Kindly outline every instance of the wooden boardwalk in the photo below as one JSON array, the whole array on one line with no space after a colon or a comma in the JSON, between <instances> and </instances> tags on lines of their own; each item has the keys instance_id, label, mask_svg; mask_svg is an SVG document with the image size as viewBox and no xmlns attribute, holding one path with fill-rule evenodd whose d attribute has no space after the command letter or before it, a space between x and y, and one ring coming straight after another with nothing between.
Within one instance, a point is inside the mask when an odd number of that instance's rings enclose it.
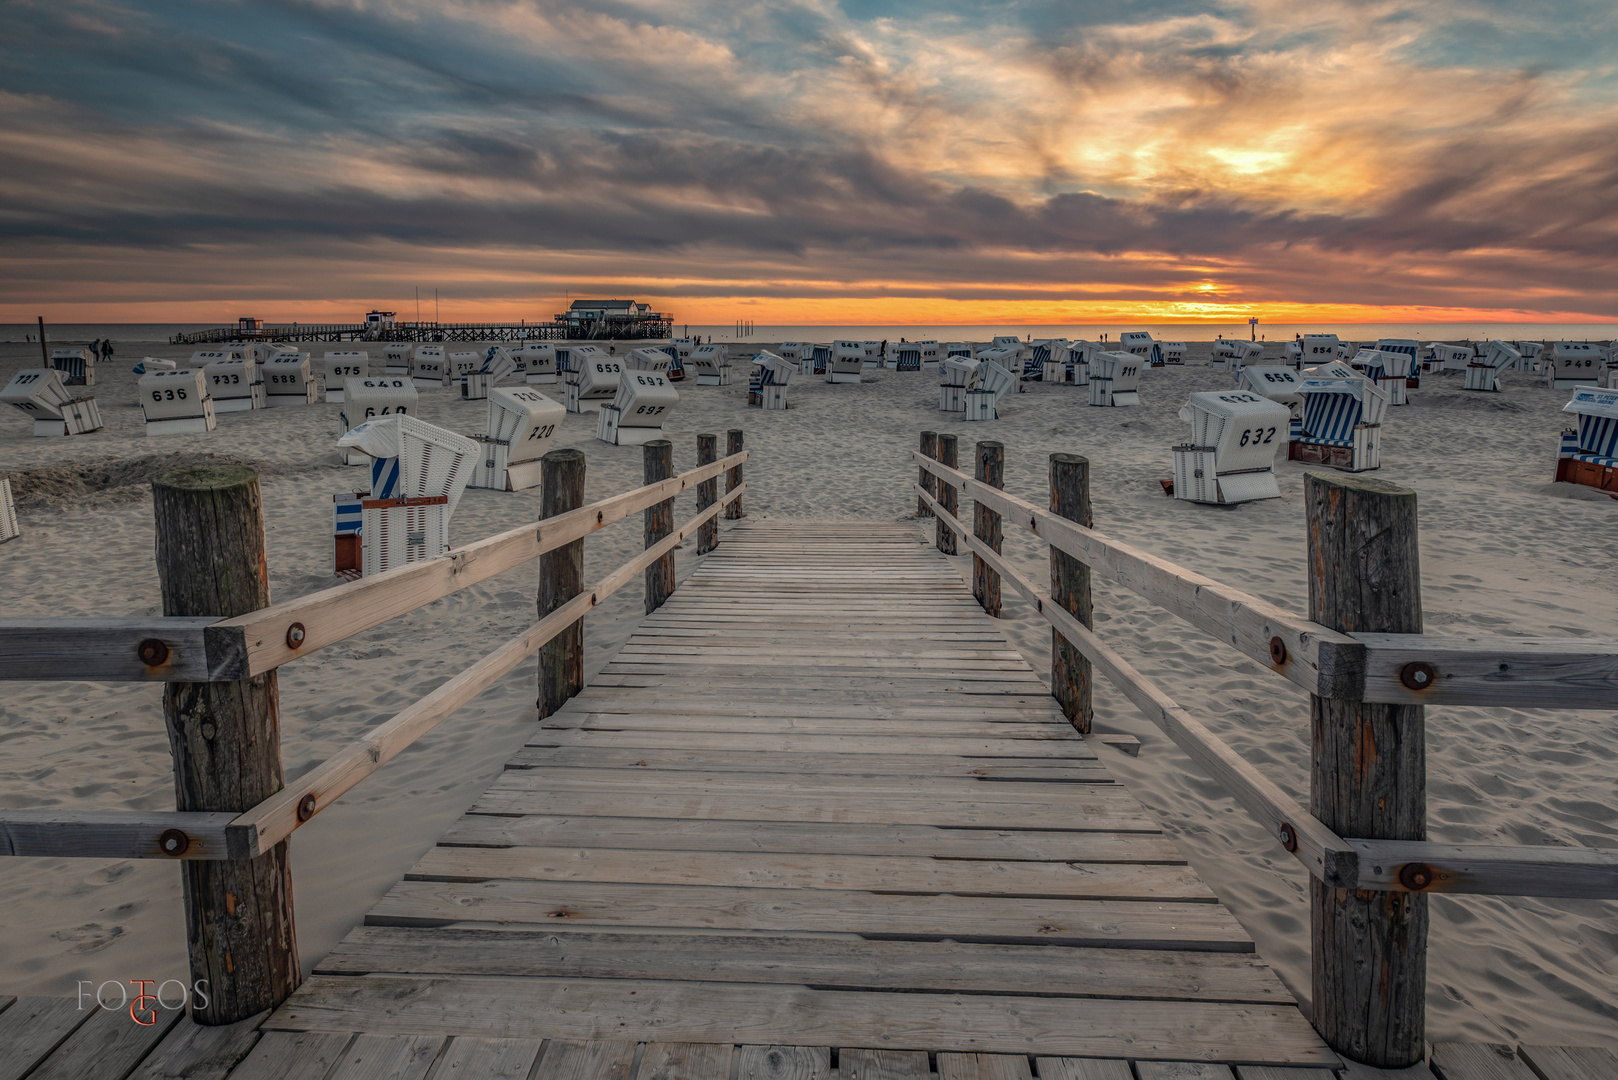
<instances>
[{"instance_id":1,"label":"wooden boardwalk","mask_svg":"<svg viewBox=\"0 0 1618 1080\"><path fill-rule=\"evenodd\" d=\"M955 569L908 525L738 526L583 692L537 730L500 778L269 1019L222 1029L136 1029L110 1012L85 1023L29 1076L169 1076L351 1080L362 1077L590 1080L1162 1080L1325 1080L1338 1065L1242 930L1147 814L1065 721L1038 677L971 598ZM146 1040L115 1068L106 1042ZM1448 1080L1519 1073L1473 1072L1459 1057Z\"/></svg>"}]
</instances>

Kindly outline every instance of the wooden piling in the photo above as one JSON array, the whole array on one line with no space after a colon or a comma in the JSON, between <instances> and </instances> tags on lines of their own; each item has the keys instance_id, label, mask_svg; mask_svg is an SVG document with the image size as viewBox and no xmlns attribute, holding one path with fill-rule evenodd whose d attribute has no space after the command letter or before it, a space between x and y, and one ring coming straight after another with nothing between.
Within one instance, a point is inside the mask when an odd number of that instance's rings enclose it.
<instances>
[{"instance_id":1,"label":"wooden piling","mask_svg":"<svg viewBox=\"0 0 1618 1080\"><path fill-rule=\"evenodd\" d=\"M665 603L675 588L675 555L670 550L645 569L645 613L650 614ZM643 480L647 486L673 477L672 441L660 439L643 444ZM649 549L672 533L674 501L672 497L647 508L643 513L645 548Z\"/></svg>"},{"instance_id":2,"label":"wooden piling","mask_svg":"<svg viewBox=\"0 0 1618 1080\"><path fill-rule=\"evenodd\" d=\"M288 844L284 840L257 858L231 861L189 860L181 864L192 989L192 1015L200 1024L230 1024L282 1003L301 982L296 940ZM257 472L243 466L198 466L171 471L153 482L156 558L164 615L235 617L269 606L262 502ZM174 763L177 811L245 812L283 789L276 672L234 683L166 683L162 705ZM181 854L190 842L178 829L164 836L165 849Z\"/></svg>"},{"instance_id":3,"label":"wooden piling","mask_svg":"<svg viewBox=\"0 0 1618 1080\"><path fill-rule=\"evenodd\" d=\"M1074 648L1054 626L1052 631L1052 694L1075 729L1082 733L1090 732L1093 716L1092 687L1093 674L1090 660ZM1093 526L1089 484L1089 461L1081 455L1050 454L1049 465L1050 504L1051 512L1088 528ZM1087 628L1093 628L1093 606L1089 566L1053 546L1050 550L1051 574L1051 597L1055 603L1074 616Z\"/></svg>"},{"instance_id":4,"label":"wooden piling","mask_svg":"<svg viewBox=\"0 0 1618 1080\"><path fill-rule=\"evenodd\" d=\"M1002 600L1000 575L974 552L973 559L973 594L986 613L993 617L1000 617ZM1004 488L1004 444L996 441L981 441L976 444L976 459L975 478L994 488ZM1002 515L980 502L974 500L973 523L975 536L997 553L1001 553L1003 534Z\"/></svg>"},{"instance_id":5,"label":"wooden piling","mask_svg":"<svg viewBox=\"0 0 1618 1080\"><path fill-rule=\"evenodd\" d=\"M928 458L937 460L937 433L933 431L923 431L920 435L920 452ZM936 477L927 469L919 466L919 483L930 496L937 499L937 490ZM925 517L932 516L932 511L924 499L918 497L917 508L917 517Z\"/></svg>"},{"instance_id":6,"label":"wooden piling","mask_svg":"<svg viewBox=\"0 0 1618 1080\"><path fill-rule=\"evenodd\" d=\"M718 543L718 521L716 516L699 527L698 533L697 554L705 554L715 549ZM717 436L713 434L697 434L697 466L711 464L717 460ZM713 505L718 500L718 477L697 483L696 508L699 512Z\"/></svg>"},{"instance_id":7,"label":"wooden piling","mask_svg":"<svg viewBox=\"0 0 1618 1080\"><path fill-rule=\"evenodd\" d=\"M539 720L552 715L584 687L583 619L579 619L539 649L538 699L537 704ZM583 506L586 460L582 450L567 448L549 451L542 459L541 520L559 515ZM584 590L583 567L584 542L582 538L539 556L538 617L544 618Z\"/></svg>"},{"instance_id":8,"label":"wooden piling","mask_svg":"<svg viewBox=\"0 0 1618 1080\"><path fill-rule=\"evenodd\" d=\"M1379 1069L1401 1069L1422 1061L1424 1050L1428 899L1421 891L1377 891L1330 888L1311 880L1314 1024L1330 1046L1342 1055ZM1416 493L1379 480L1344 474L1305 474L1310 618L1341 633L1422 633ZM1344 838L1425 840L1425 743L1423 706L1377 704L1311 696L1312 748L1311 813ZM1414 890L1431 882L1431 872L1414 862L1400 868L1401 881Z\"/></svg>"},{"instance_id":9,"label":"wooden piling","mask_svg":"<svg viewBox=\"0 0 1618 1080\"><path fill-rule=\"evenodd\" d=\"M743 430L732 429L727 432L727 457L742 452L744 445ZM726 494L733 492L743 484L743 467L739 464L727 471ZM725 506L724 517L728 520L740 520L743 516L742 499L740 495Z\"/></svg>"},{"instance_id":10,"label":"wooden piling","mask_svg":"<svg viewBox=\"0 0 1618 1080\"><path fill-rule=\"evenodd\" d=\"M958 464L958 440L955 434L939 433L937 447L939 462L949 468L956 468ZM950 555L957 554L957 539L954 532L940 522L936 525L935 546L940 552ZM942 508L952 517L957 517L958 491L952 484L940 483L938 500Z\"/></svg>"}]
</instances>

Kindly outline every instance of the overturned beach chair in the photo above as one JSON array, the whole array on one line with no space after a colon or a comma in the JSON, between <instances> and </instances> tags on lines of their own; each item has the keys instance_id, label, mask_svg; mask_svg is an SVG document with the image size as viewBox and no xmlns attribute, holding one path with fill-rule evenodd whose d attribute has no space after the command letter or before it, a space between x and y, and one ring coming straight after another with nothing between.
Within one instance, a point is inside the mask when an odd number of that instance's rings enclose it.
<instances>
[{"instance_id":1,"label":"overturned beach chair","mask_svg":"<svg viewBox=\"0 0 1618 1080\"><path fill-rule=\"evenodd\" d=\"M476 442L408 415L394 415L367 420L350 430L337 441L340 449L359 452L371 459L371 498L361 501L361 574L369 576L400 566L437 557L448 550L449 523L471 473L477 446Z\"/></svg>"},{"instance_id":2,"label":"overturned beach chair","mask_svg":"<svg viewBox=\"0 0 1618 1080\"><path fill-rule=\"evenodd\" d=\"M730 385L732 377L732 366L729 359L727 347L723 345L708 344L693 348L689 359L685 364L686 368L695 374L697 386L719 386Z\"/></svg>"},{"instance_id":3,"label":"overturned beach chair","mask_svg":"<svg viewBox=\"0 0 1618 1080\"><path fill-rule=\"evenodd\" d=\"M1432 373L1462 371L1476 358L1474 351L1470 347L1450 345L1439 341L1427 345L1426 356L1421 362L1422 370Z\"/></svg>"},{"instance_id":4,"label":"overturned beach chair","mask_svg":"<svg viewBox=\"0 0 1618 1080\"><path fill-rule=\"evenodd\" d=\"M1226 362L1229 369L1234 373L1249 364L1257 364L1262 362L1264 347L1262 343L1237 341L1232 343L1229 355Z\"/></svg>"},{"instance_id":5,"label":"overturned beach chair","mask_svg":"<svg viewBox=\"0 0 1618 1080\"><path fill-rule=\"evenodd\" d=\"M1280 497L1279 487L1273 471L1275 454L1288 439L1291 411L1287 406L1248 390L1192 393L1178 416L1192 426L1190 443L1173 446L1173 497L1200 503L1229 504Z\"/></svg>"},{"instance_id":6,"label":"overturned beach chair","mask_svg":"<svg viewBox=\"0 0 1618 1080\"><path fill-rule=\"evenodd\" d=\"M203 368L204 376L216 415L221 414L262 409L266 407L266 389L257 363L248 356L228 356L214 360Z\"/></svg>"},{"instance_id":7,"label":"overturned beach chair","mask_svg":"<svg viewBox=\"0 0 1618 1080\"><path fill-rule=\"evenodd\" d=\"M157 371L141 376L137 384L137 395L143 410L145 432L147 436L206 433L215 430L217 423L212 400L202 368L178 368L171 371Z\"/></svg>"},{"instance_id":8,"label":"overturned beach chair","mask_svg":"<svg viewBox=\"0 0 1618 1080\"><path fill-rule=\"evenodd\" d=\"M362 378L369 374L369 359L367 351L326 351L323 359L324 401L328 403L342 403L344 381L349 378Z\"/></svg>"},{"instance_id":9,"label":"overturned beach chair","mask_svg":"<svg viewBox=\"0 0 1618 1080\"><path fill-rule=\"evenodd\" d=\"M972 371L965 389L963 403L964 419L970 421L986 421L998 418L998 400L1016 386L1016 380L1010 371L994 360L980 360Z\"/></svg>"},{"instance_id":10,"label":"overturned beach chair","mask_svg":"<svg viewBox=\"0 0 1618 1080\"><path fill-rule=\"evenodd\" d=\"M86 434L101 430L103 425L95 397L90 395L77 394L64 383L60 371L53 368L34 368L20 370L0 393L0 401L13 406L33 421L33 435L42 437Z\"/></svg>"},{"instance_id":11,"label":"overturned beach chair","mask_svg":"<svg viewBox=\"0 0 1618 1080\"><path fill-rule=\"evenodd\" d=\"M87 348L58 348L51 351L51 367L62 373L63 385L93 387L95 383L95 355Z\"/></svg>"},{"instance_id":12,"label":"overturned beach chair","mask_svg":"<svg viewBox=\"0 0 1618 1080\"><path fill-rule=\"evenodd\" d=\"M763 349L752 358L753 371L749 389L749 405L772 411L788 409L786 394L787 388L798 369L796 362Z\"/></svg>"},{"instance_id":13,"label":"overturned beach chair","mask_svg":"<svg viewBox=\"0 0 1618 1080\"><path fill-rule=\"evenodd\" d=\"M1577 389L1564 411L1577 416L1577 427L1563 431L1554 481L1590 487L1618 499L1618 390L1585 386Z\"/></svg>"},{"instance_id":14,"label":"overturned beach chair","mask_svg":"<svg viewBox=\"0 0 1618 1080\"><path fill-rule=\"evenodd\" d=\"M541 485L542 457L549 450L566 414L564 406L536 390L522 387L492 387L487 394L488 406L486 433L471 436L480 451L474 462L469 487L507 491L527 490Z\"/></svg>"},{"instance_id":15,"label":"overturned beach chair","mask_svg":"<svg viewBox=\"0 0 1618 1080\"><path fill-rule=\"evenodd\" d=\"M139 375L145 374L149 371L162 370L174 370L180 365L174 360L152 357L148 356L144 358L131 369L132 373Z\"/></svg>"},{"instance_id":16,"label":"overturned beach chair","mask_svg":"<svg viewBox=\"0 0 1618 1080\"><path fill-rule=\"evenodd\" d=\"M1583 387L1599 387L1603 360L1601 347L1593 343L1583 342L1557 341L1552 345L1548 359L1547 373L1552 389L1577 389Z\"/></svg>"},{"instance_id":17,"label":"overturned beach chair","mask_svg":"<svg viewBox=\"0 0 1618 1080\"><path fill-rule=\"evenodd\" d=\"M1487 344L1481 357L1473 359L1464 370L1465 378L1464 389L1474 391L1498 391L1502 390L1499 375L1502 371L1515 368L1522 358L1516 349L1502 341L1492 341Z\"/></svg>"},{"instance_id":18,"label":"overturned beach chair","mask_svg":"<svg viewBox=\"0 0 1618 1080\"><path fill-rule=\"evenodd\" d=\"M349 378L344 380L344 402L339 418L344 434L368 420L397 415L413 414L417 409L419 396L412 380L406 376L368 376L363 378ZM343 452L344 463L351 465L367 465L372 458L357 450Z\"/></svg>"},{"instance_id":19,"label":"overturned beach chair","mask_svg":"<svg viewBox=\"0 0 1618 1080\"><path fill-rule=\"evenodd\" d=\"M662 426L679 400L679 393L664 373L651 371L630 371L624 373L618 384L614 401L599 407L597 439L614 445L641 445L663 437Z\"/></svg>"},{"instance_id":20,"label":"overturned beach chair","mask_svg":"<svg viewBox=\"0 0 1618 1080\"><path fill-rule=\"evenodd\" d=\"M460 375L461 395L464 400L484 400L488 398L490 390L500 382L518 375L518 363L508 350L499 346L492 346L487 351L478 369Z\"/></svg>"},{"instance_id":21,"label":"overturned beach chair","mask_svg":"<svg viewBox=\"0 0 1618 1080\"><path fill-rule=\"evenodd\" d=\"M1303 398L1301 419L1293 421L1289 428L1288 459L1356 472L1379 469L1381 424L1387 407L1387 394L1373 382L1352 372L1348 378L1319 377L1306 371L1300 391Z\"/></svg>"},{"instance_id":22,"label":"overturned beach chair","mask_svg":"<svg viewBox=\"0 0 1618 1080\"><path fill-rule=\"evenodd\" d=\"M1526 371L1538 371L1540 358L1544 348L1543 342L1519 340L1514 344L1522 359L1515 370Z\"/></svg>"},{"instance_id":23,"label":"overturned beach chair","mask_svg":"<svg viewBox=\"0 0 1618 1080\"><path fill-rule=\"evenodd\" d=\"M1104 351L1093 354L1089 363L1089 402L1090 406L1114 407L1139 405L1139 382L1144 361L1137 355L1125 352Z\"/></svg>"}]
</instances>

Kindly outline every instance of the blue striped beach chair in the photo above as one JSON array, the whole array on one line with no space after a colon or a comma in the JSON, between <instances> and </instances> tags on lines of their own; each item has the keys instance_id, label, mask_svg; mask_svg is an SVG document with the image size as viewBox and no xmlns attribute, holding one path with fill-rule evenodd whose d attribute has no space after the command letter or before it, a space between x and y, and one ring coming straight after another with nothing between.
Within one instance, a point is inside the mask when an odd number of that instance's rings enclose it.
<instances>
[{"instance_id":1,"label":"blue striped beach chair","mask_svg":"<svg viewBox=\"0 0 1618 1080\"><path fill-rule=\"evenodd\" d=\"M1618 498L1618 391L1594 387L1579 387L1564 411L1577 415L1577 428L1563 431L1555 477L1556 481L1588 486Z\"/></svg>"}]
</instances>

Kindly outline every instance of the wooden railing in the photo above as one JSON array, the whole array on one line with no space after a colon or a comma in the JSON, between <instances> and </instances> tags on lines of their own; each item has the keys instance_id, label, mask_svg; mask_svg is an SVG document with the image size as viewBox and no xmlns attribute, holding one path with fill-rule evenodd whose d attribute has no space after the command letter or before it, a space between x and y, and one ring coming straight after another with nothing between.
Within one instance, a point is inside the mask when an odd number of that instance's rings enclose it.
<instances>
[{"instance_id":1,"label":"wooden railing","mask_svg":"<svg viewBox=\"0 0 1618 1080\"><path fill-rule=\"evenodd\" d=\"M740 431L731 431L728 456L716 460L716 436L698 435L698 467L672 476L670 443L661 440L645 445L646 485L572 510L583 490L584 456L576 450L546 455L543 504L553 515L423 561L231 617L0 618L0 679L167 682L165 701L181 804L194 807L170 812L0 810L0 855L100 858L149 858L228 866L248 860L273 860L228 891L214 889L230 909L271 911L252 946L275 955L274 967L293 974L227 994L214 982L214 1006L198 1014L203 1023L229 1023L280 1001L296 984L296 949L291 930L290 884L283 844L291 834L553 639L582 632L582 616L641 574L646 574L648 612L674 591L673 549L692 536L700 536L699 553L717 544L717 515L739 516L745 452ZM265 796L240 809L221 807L219 794L196 794L193 773L216 771L212 758L191 760L179 731L213 706L180 704L185 695L212 684L233 684L243 699L257 695L268 731L275 732L275 669L535 559L540 559L542 616L536 623L293 782L280 787L279 744L240 754L269 754L256 768L274 774ZM263 527L256 474L236 468L230 476L191 485L199 509L185 542L166 536L163 510L159 511L158 560L161 574L167 549L185 548L189 560L233 563L248 584L263 580ZM645 520L645 551L587 587L565 564L581 567L583 538L640 510ZM252 949L240 948L233 964L218 934L192 933L190 944L193 976L224 980ZM581 663L540 667L541 698L557 704L583 688ZM194 872L187 879L188 926L226 921ZM227 488L238 489L254 528L220 529L214 516ZM224 741L251 729L211 714L199 725ZM672 500L689 490L697 494L697 513L676 528ZM165 580L165 610L172 610L169 582ZM727 477L727 492L717 493L721 474ZM231 549L198 552L198 544Z\"/></svg>"},{"instance_id":2,"label":"wooden railing","mask_svg":"<svg viewBox=\"0 0 1618 1080\"><path fill-rule=\"evenodd\" d=\"M1011 583L1054 628L1052 691L1078 729L1089 731L1091 670L1093 665L1311 873L1316 1026L1339 1053L1382 1067L1408 1066L1420 1057L1427 911L1419 896L1433 892L1618 899L1618 851L1567 847L1446 844L1425 839L1424 709L1426 704L1618 710L1618 641L1374 633L1392 605L1409 625L1420 626L1414 492L1340 474L1306 473L1311 606L1366 632L1349 633L1290 611L1105 535L1089 526L1088 463L1073 455L1051 455L1051 510L1002 491L1003 449L999 443L978 443L976 478L955 469L956 437L924 431L914 487L921 512L937 517L940 548L953 554L956 539L973 555L974 593L989 612L998 616L1000 581ZM1257 770L1091 629L1090 573L1138 594L1311 693L1313 777L1311 807L1306 808ZM1001 553L1000 531L1008 522L1048 543L1053 555L1050 588L1040 586L1009 564ZM1346 835L1332 820L1371 822L1366 836ZM974 500L973 525L956 519L956 497ZM1382 745L1355 745L1375 733Z\"/></svg>"}]
</instances>

